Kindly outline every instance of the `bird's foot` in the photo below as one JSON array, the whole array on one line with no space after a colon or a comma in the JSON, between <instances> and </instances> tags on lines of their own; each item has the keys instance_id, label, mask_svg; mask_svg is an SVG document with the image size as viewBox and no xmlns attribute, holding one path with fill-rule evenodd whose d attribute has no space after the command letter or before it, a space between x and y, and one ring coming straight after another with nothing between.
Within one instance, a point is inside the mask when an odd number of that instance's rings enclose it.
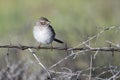
<instances>
[{"instance_id":1,"label":"bird's foot","mask_svg":"<svg viewBox=\"0 0 120 80\"><path fill-rule=\"evenodd\" d=\"M42 47L40 46L39 44L38 48Z\"/></svg>"},{"instance_id":2,"label":"bird's foot","mask_svg":"<svg viewBox=\"0 0 120 80\"><path fill-rule=\"evenodd\" d=\"M53 46L51 42L50 48L51 46L51 51L53 51Z\"/></svg>"},{"instance_id":3,"label":"bird's foot","mask_svg":"<svg viewBox=\"0 0 120 80\"><path fill-rule=\"evenodd\" d=\"M38 51L41 47L41 45L40 45L37 47Z\"/></svg>"}]
</instances>

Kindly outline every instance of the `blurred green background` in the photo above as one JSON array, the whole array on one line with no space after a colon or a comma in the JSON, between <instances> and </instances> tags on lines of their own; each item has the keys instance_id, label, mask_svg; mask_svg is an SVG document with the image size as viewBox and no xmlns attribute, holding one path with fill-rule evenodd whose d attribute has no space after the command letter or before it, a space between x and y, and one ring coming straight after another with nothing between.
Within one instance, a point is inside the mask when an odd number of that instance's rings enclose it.
<instances>
[{"instance_id":1,"label":"blurred green background","mask_svg":"<svg viewBox=\"0 0 120 80\"><path fill-rule=\"evenodd\" d=\"M57 38L62 40L67 43L69 47L73 47L88 39L90 37L96 34L104 28L107 27L115 26L119 26L120 24L120 0L53 0L4 0L0 0L0 45L4 45L8 44L17 45L22 44L20 45L38 46L38 44L34 39L32 33L32 29L35 24L35 23L39 17L43 16L48 18L51 22L51 24L54 28L56 32L56 36ZM37 51L35 50L37 54L41 59L46 66L48 67L68 55L65 51L55 51L43 50ZM95 39L90 42L92 47L104 47L109 45L104 41L108 40L113 42L114 43L119 44L120 40L120 36L119 35L120 33L118 29L114 29L116 30L111 30L106 32L100 36L97 40ZM92 52L88 52L88 53L79 55L75 61L71 59L65 62L58 66L66 66L71 68L69 69L85 68L89 66L89 61L90 57L89 57ZM10 57L14 57L15 58L11 58L11 62L16 60L23 59L32 60L33 58L31 54L30 55L28 51L23 51L14 49L10 49ZM111 54L102 52L100 55L99 53L95 61L96 66L97 65L103 65L110 64L111 62L109 58L111 57ZM2 51L0 52L1 58L1 63L4 63L4 58L3 56L7 53L7 49L0 49ZM119 61L119 57L120 55L118 53L114 56L113 61L114 59L114 64L119 66L120 65ZM57 46L64 47L64 45L53 43L53 46ZM74 64L74 65L71 66L71 64ZM70 61L71 63L70 65L69 63Z\"/></svg>"}]
</instances>

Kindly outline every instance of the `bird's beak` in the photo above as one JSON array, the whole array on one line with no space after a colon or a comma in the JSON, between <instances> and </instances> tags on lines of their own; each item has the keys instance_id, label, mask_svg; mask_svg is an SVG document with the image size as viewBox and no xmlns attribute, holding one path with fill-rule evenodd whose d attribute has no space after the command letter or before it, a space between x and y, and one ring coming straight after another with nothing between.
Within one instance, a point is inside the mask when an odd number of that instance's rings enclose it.
<instances>
[{"instance_id":1,"label":"bird's beak","mask_svg":"<svg viewBox=\"0 0 120 80\"><path fill-rule=\"evenodd\" d=\"M45 23L49 24L52 22L48 21Z\"/></svg>"}]
</instances>

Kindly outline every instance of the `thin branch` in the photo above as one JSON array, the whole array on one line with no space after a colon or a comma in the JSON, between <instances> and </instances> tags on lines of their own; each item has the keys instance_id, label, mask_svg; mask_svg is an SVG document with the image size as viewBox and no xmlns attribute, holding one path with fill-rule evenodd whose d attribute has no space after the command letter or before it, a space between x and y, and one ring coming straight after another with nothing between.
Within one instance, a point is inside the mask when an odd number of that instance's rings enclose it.
<instances>
[{"instance_id":1,"label":"thin branch","mask_svg":"<svg viewBox=\"0 0 120 80\"><path fill-rule=\"evenodd\" d=\"M29 48L28 47L29 52L31 52L34 57L37 61L40 66L45 70L50 78L50 80L52 80L52 79L51 75L47 69L40 61L36 55L34 51L33 53L33 50Z\"/></svg>"},{"instance_id":2,"label":"thin branch","mask_svg":"<svg viewBox=\"0 0 120 80\"><path fill-rule=\"evenodd\" d=\"M98 49L93 56L93 59L95 59L99 51Z\"/></svg>"},{"instance_id":3,"label":"thin branch","mask_svg":"<svg viewBox=\"0 0 120 80\"><path fill-rule=\"evenodd\" d=\"M56 63L54 64L50 67L48 68L50 69L54 68L56 66L65 60L66 60L70 57L74 55L75 55L75 53L71 53L71 54L62 59Z\"/></svg>"},{"instance_id":4,"label":"thin branch","mask_svg":"<svg viewBox=\"0 0 120 80\"><path fill-rule=\"evenodd\" d=\"M98 37L99 35L100 37L100 34L104 33L104 32L118 27L119 26L110 26L112 27L108 27L104 29L95 35L91 37L87 40L83 42L80 44L76 45L78 46L73 47L76 48L84 44L85 44L90 41L93 40L93 39ZM70 50L74 48L72 48L68 49Z\"/></svg>"},{"instance_id":5,"label":"thin branch","mask_svg":"<svg viewBox=\"0 0 120 80\"><path fill-rule=\"evenodd\" d=\"M92 72L92 68L93 60L92 62L93 58L91 54L90 59L90 69L89 76L89 80L91 80Z\"/></svg>"}]
</instances>

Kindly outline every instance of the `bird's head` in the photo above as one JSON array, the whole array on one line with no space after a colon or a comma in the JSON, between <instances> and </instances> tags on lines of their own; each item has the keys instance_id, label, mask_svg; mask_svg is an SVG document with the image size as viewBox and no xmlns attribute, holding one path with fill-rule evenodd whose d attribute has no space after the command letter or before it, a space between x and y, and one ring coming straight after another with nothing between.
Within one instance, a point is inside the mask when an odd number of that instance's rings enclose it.
<instances>
[{"instance_id":1,"label":"bird's head","mask_svg":"<svg viewBox=\"0 0 120 80\"><path fill-rule=\"evenodd\" d=\"M41 24L39 25L49 25L50 23L50 22L47 18L43 17L39 18L39 21L37 21Z\"/></svg>"}]
</instances>

